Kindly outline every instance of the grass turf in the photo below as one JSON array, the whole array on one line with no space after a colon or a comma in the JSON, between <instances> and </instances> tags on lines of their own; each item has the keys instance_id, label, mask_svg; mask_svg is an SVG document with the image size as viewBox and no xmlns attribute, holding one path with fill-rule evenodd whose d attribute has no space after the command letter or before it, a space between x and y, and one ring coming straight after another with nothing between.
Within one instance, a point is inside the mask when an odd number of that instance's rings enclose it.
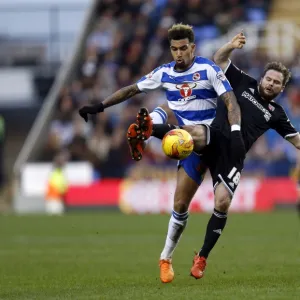
<instances>
[{"instance_id":1,"label":"grass turf","mask_svg":"<svg viewBox=\"0 0 300 300\"><path fill-rule=\"evenodd\" d=\"M0 299L178 299L293 299L300 299L300 241L299 220L294 212L279 212L270 214L231 214L224 232L210 256L205 277L200 280L193 279L189 275L194 250L201 246L209 215L191 215L188 226L174 255L173 263L176 279L170 284L161 284L159 280L158 259L164 242L169 216L128 216L117 213L93 213L71 214L61 217L29 216L0 216Z\"/></svg>"}]
</instances>

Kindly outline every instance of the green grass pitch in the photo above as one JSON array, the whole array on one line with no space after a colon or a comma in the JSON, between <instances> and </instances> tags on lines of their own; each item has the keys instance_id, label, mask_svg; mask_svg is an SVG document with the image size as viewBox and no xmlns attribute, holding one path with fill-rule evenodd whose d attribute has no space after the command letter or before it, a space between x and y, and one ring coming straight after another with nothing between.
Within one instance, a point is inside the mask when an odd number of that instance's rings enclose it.
<instances>
[{"instance_id":1,"label":"green grass pitch","mask_svg":"<svg viewBox=\"0 0 300 300\"><path fill-rule=\"evenodd\" d=\"M196 280L189 276L194 250L198 250L202 243L206 225L210 216L206 214L193 214L173 258L173 263L176 279L170 284L162 284L159 279L158 259L164 243L169 216L163 215L126 216L119 213L74 213L59 217L33 216L0 216L0 299L135 299L243 299L300 299L300 221L295 212L279 212L268 214L231 214L228 220L227 226L215 248L210 255L204 279Z\"/></svg>"}]
</instances>

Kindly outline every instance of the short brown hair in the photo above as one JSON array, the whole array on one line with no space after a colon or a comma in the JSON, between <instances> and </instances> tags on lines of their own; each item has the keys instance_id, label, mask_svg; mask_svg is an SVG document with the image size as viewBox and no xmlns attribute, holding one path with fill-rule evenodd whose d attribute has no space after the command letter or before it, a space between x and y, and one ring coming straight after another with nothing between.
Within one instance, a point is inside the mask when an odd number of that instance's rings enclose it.
<instances>
[{"instance_id":1,"label":"short brown hair","mask_svg":"<svg viewBox=\"0 0 300 300\"><path fill-rule=\"evenodd\" d=\"M173 40L179 40L187 38L188 39L190 43L194 43L194 36L193 27L189 25L185 25L181 23L177 24L174 24L168 31L168 39L170 43L172 39Z\"/></svg>"},{"instance_id":2,"label":"short brown hair","mask_svg":"<svg viewBox=\"0 0 300 300\"><path fill-rule=\"evenodd\" d=\"M281 63L282 62L278 62L274 61L276 62L271 62L266 65L264 69L263 78L267 72L267 71L272 70L278 71L278 72L282 73L282 74L284 78L283 82L283 86L285 86L287 84L291 77L291 73L286 66Z\"/></svg>"}]
</instances>

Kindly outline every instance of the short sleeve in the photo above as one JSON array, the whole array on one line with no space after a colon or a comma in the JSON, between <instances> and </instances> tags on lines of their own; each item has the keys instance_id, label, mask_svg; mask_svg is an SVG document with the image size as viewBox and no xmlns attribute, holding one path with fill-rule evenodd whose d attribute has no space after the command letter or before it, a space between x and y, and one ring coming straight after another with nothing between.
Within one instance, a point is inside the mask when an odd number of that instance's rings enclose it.
<instances>
[{"instance_id":1,"label":"short sleeve","mask_svg":"<svg viewBox=\"0 0 300 300\"><path fill-rule=\"evenodd\" d=\"M137 83L137 85L140 91L145 92L158 89L158 88L162 87L162 80L161 82L162 74L162 67L158 67L148 74L142 77Z\"/></svg>"},{"instance_id":2,"label":"short sleeve","mask_svg":"<svg viewBox=\"0 0 300 300\"><path fill-rule=\"evenodd\" d=\"M220 67L214 64L208 68L208 73L207 71L208 77L208 79L213 87L216 93L220 96L226 92L229 92L233 90L230 84Z\"/></svg>"},{"instance_id":3,"label":"short sleeve","mask_svg":"<svg viewBox=\"0 0 300 300\"><path fill-rule=\"evenodd\" d=\"M284 110L281 106L276 107L276 108L278 111L278 116L276 120L272 125L272 128L277 131L277 133L281 135L282 137L286 139L290 137L297 136L295 135L299 134L292 124L291 123Z\"/></svg>"},{"instance_id":4,"label":"short sleeve","mask_svg":"<svg viewBox=\"0 0 300 300\"><path fill-rule=\"evenodd\" d=\"M229 60L228 66L225 68L224 72L233 89L235 89L239 87L242 82L246 80L250 81L255 80L237 67Z\"/></svg>"}]
</instances>

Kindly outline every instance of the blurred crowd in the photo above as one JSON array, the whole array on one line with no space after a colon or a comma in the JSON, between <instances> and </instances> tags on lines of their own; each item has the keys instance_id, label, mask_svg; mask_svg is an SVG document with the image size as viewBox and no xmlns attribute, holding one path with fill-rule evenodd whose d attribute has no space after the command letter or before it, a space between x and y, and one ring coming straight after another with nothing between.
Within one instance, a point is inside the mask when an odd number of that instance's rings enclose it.
<instances>
[{"instance_id":1,"label":"blurred crowd","mask_svg":"<svg viewBox=\"0 0 300 300\"><path fill-rule=\"evenodd\" d=\"M163 90L145 94L140 94L91 118L89 123L85 123L77 113L78 108L86 104L101 101L118 89L135 82L161 64L171 61L167 33L172 24L181 22L193 25L198 47L208 39L217 37L228 31L231 24L240 21L265 22L267 18L269 1L259 0L188 0L184 1L174 0L129 0L125 1L103 0L98 9L99 17L86 41L86 48L77 74L72 82L61 90L56 115L50 125L48 141L43 154L43 160L51 160L61 149L68 149L71 161L89 160L95 167L95 178L132 176L138 177L145 173L142 169L147 168L149 176L165 176L170 167L170 174L174 173L176 162L166 158L162 153L159 141L152 138L142 162L135 163L131 159L125 136L128 125L135 121L136 114L140 107L146 106L150 111L166 101ZM248 155L245 171L249 174L273 176L287 175L295 159L296 152L274 132L270 132L259 140ZM300 90L297 86L300 80L300 55L285 63L292 69L293 79L279 100L288 112L290 119L299 132L300 128ZM260 77L265 63L272 58L266 56L259 52L247 53L236 51L234 61L238 66L256 78ZM196 55L202 55L199 49ZM171 119L170 123L176 121Z\"/></svg>"}]
</instances>

